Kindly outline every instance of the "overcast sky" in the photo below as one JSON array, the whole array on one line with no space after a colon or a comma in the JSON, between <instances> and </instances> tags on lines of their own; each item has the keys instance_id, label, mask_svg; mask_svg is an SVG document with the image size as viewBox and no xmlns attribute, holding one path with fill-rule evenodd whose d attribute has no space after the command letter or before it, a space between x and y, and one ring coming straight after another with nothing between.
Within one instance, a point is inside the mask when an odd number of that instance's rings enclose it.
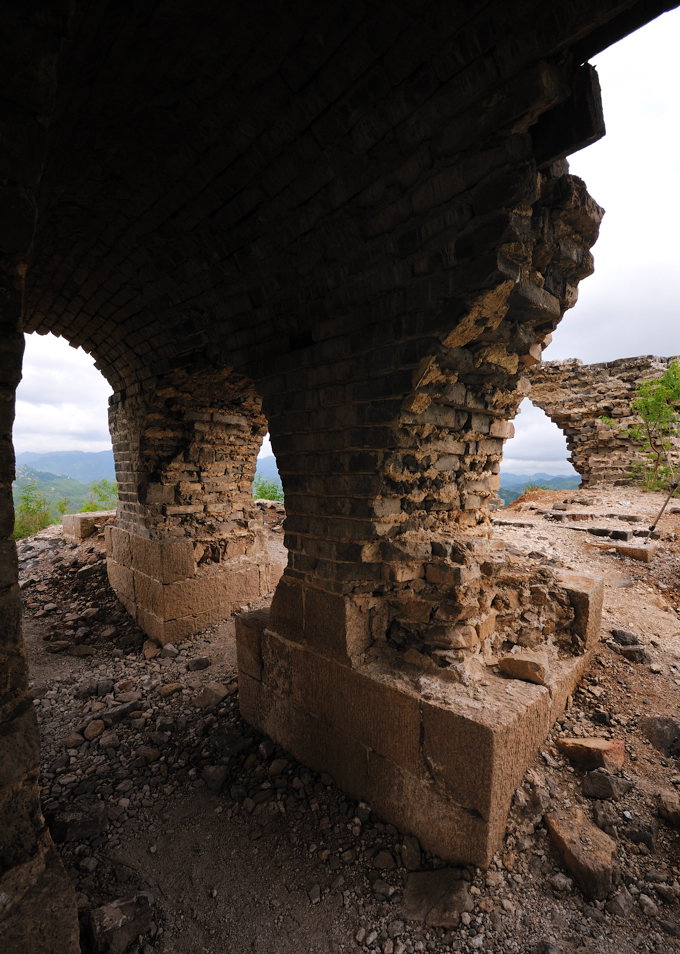
<instances>
[{"instance_id":1,"label":"overcast sky","mask_svg":"<svg viewBox=\"0 0 680 954\"><path fill-rule=\"evenodd\" d=\"M592 195L607 211L595 249L596 274L580 284L578 305L567 313L544 354L546 360L576 357L588 363L643 354L680 355L680 127L680 108L677 97L680 86L680 11L672 11L593 59L602 87L607 135L599 142L570 158L571 171L585 180ZM98 451L110 446L107 421L108 386L86 354L51 336L28 335L23 379L18 392L14 441L17 452L74 449ZM516 437L507 443L503 469L519 473L570 472L563 434L536 408L525 402L516 423Z\"/></svg>"}]
</instances>

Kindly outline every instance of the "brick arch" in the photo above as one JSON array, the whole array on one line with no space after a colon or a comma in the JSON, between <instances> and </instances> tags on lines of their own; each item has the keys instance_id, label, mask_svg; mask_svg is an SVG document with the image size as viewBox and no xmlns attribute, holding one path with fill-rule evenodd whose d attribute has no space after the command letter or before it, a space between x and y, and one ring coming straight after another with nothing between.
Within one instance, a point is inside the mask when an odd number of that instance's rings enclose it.
<instances>
[{"instance_id":1,"label":"brick arch","mask_svg":"<svg viewBox=\"0 0 680 954\"><path fill-rule=\"evenodd\" d=\"M243 712L309 763L332 771L346 789L450 859L486 863L501 838L510 794L585 661L597 618L596 586L585 593L541 581L526 591L526 568L499 585L491 601L498 618L517 619L521 596L572 614L567 652L576 660L551 696L528 687L514 710L489 676L487 705L480 710L466 690L373 646L394 637L404 603L392 608L383 587L408 587L408 567L435 564L461 598L463 569L494 576L493 559L471 560L468 535L484 539L483 501L497 456L493 446L464 451L465 471L445 485L425 467L425 487L411 492L418 416L438 402L475 444L482 418L506 419L514 403L514 375L576 296L569 269L587 267L594 207L558 163L603 133L596 86L587 58L671 5L621 0L554 6L533 0L466 5L436 2L367 9L364 3L300 5L199 3L8 3L1 7L7 47L0 62L10 109L3 113L0 177L2 298L1 519L3 644L2 763L17 767L2 783L0 809L15 827L0 870L3 893L11 881L11 942L22 951L21 902L43 875L48 851L36 796L37 737L26 691L11 523L12 401L21 366L20 330L54 331L93 354L128 411L127 428L143 428L157 391L202 368L232 369L261 395L291 505L286 529L291 559L270 616L279 633L244 620L239 641ZM154 537L161 546L192 544L199 520L171 521L163 541L149 488L170 486L176 453L142 474L154 453L147 432L131 508L136 528L126 554ZM417 552L414 537L399 531L394 499L412 514L450 514L451 548ZM160 573L148 611L158 617L184 555L149 556ZM446 376L455 371L480 408L446 405ZM42 950L76 948L56 940L55 918L37 918L33 927ZM178 405L205 408L196 376ZM505 631L530 645L533 629L509 624ZM437 424L430 420L417 441L433 444ZM186 427L170 441L175 449L194 432Z\"/></svg>"},{"instance_id":2,"label":"brick arch","mask_svg":"<svg viewBox=\"0 0 680 954\"><path fill-rule=\"evenodd\" d=\"M638 471L645 461L640 449L628 435L628 429L641 423L630 407L637 387L643 381L660 377L677 357L638 356L585 366L579 359L546 362L532 370L528 397L549 416L565 434L572 464L581 476L582 486L589 487L601 485L636 483L639 479ZM677 445L670 455L677 461L680 453Z\"/></svg>"}]
</instances>

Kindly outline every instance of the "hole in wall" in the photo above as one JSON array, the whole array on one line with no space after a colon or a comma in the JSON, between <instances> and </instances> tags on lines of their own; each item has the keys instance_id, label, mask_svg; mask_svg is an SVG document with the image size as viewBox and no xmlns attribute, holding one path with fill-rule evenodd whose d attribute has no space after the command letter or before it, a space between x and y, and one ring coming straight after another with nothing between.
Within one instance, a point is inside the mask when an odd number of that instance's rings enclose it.
<instances>
[{"instance_id":1,"label":"hole in wall","mask_svg":"<svg viewBox=\"0 0 680 954\"><path fill-rule=\"evenodd\" d=\"M506 505L520 495L528 484L544 486L551 489L560 489L580 486L580 476L569 461L569 452L564 432L540 409L526 397L521 403L518 415L514 418L515 436L505 443L503 460L501 466L501 488L499 495Z\"/></svg>"}]
</instances>

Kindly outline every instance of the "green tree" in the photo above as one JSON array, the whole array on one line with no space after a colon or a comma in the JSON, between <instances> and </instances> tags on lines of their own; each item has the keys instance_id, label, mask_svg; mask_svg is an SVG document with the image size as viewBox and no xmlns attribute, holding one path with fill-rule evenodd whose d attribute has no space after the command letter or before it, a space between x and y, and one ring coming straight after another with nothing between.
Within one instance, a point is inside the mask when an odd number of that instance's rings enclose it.
<instances>
[{"instance_id":1,"label":"green tree","mask_svg":"<svg viewBox=\"0 0 680 954\"><path fill-rule=\"evenodd\" d=\"M40 492L35 482L28 482L21 491L19 498L19 503L15 513L15 521L13 534L14 538L18 540L36 533L53 522L49 502L45 495Z\"/></svg>"},{"instance_id":2,"label":"green tree","mask_svg":"<svg viewBox=\"0 0 680 954\"><path fill-rule=\"evenodd\" d=\"M640 475L644 486L648 489L665 489L674 478L670 452L680 433L680 363L672 362L664 374L657 378L639 383L631 404L632 410L639 416L641 423L630 428L629 435L638 444L645 459Z\"/></svg>"},{"instance_id":3,"label":"green tree","mask_svg":"<svg viewBox=\"0 0 680 954\"><path fill-rule=\"evenodd\" d=\"M96 482L92 483L89 493L90 498L83 506L80 512L94 512L102 510L115 509L118 501L118 491L116 482L104 478Z\"/></svg>"},{"instance_id":4,"label":"green tree","mask_svg":"<svg viewBox=\"0 0 680 954\"><path fill-rule=\"evenodd\" d=\"M284 495L282 487L277 482L260 477L256 477L253 483L253 496L257 499L265 499L284 502Z\"/></svg>"}]
</instances>

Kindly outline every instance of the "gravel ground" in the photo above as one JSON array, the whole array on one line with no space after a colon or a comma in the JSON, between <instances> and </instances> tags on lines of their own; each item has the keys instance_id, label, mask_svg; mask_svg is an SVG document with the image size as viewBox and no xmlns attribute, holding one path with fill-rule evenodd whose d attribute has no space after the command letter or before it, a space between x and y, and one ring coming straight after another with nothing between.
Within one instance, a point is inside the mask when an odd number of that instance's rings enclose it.
<instances>
[{"instance_id":1,"label":"gravel ground","mask_svg":"<svg viewBox=\"0 0 680 954\"><path fill-rule=\"evenodd\" d=\"M586 679L516 793L505 843L488 870L452 869L374 814L369 806L346 798L329 777L311 772L243 722L239 714L232 619L210 628L188 643L157 651L131 622L107 585L101 539L77 547L65 543L53 527L19 546L27 644L42 738L42 782L45 813L67 868L76 884L87 950L155 954L263 952L493 952L559 954L575 952L680 951L680 832L659 815L659 791L680 792L680 748L653 746L645 716L677 721L680 660L678 514L670 514L662 521L658 555L650 565L592 546L591 536L552 518L554 503L590 513L599 527L608 512L641 517L645 527L657 497L616 490L607 494L538 492L498 516L530 526L499 526L495 532L511 546L542 551L547 561L603 574L607 583L603 643ZM586 899L550 836L544 819L553 808L578 809L614 839L615 858L609 866L610 891L599 900ZM555 741L564 737L622 739L626 752L624 766L595 773L572 763ZM610 630L632 632L645 653L627 659ZM429 886L424 899L417 892L425 877ZM607 524L621 527L620 515Z\"/></svg>"}]
</instances>

